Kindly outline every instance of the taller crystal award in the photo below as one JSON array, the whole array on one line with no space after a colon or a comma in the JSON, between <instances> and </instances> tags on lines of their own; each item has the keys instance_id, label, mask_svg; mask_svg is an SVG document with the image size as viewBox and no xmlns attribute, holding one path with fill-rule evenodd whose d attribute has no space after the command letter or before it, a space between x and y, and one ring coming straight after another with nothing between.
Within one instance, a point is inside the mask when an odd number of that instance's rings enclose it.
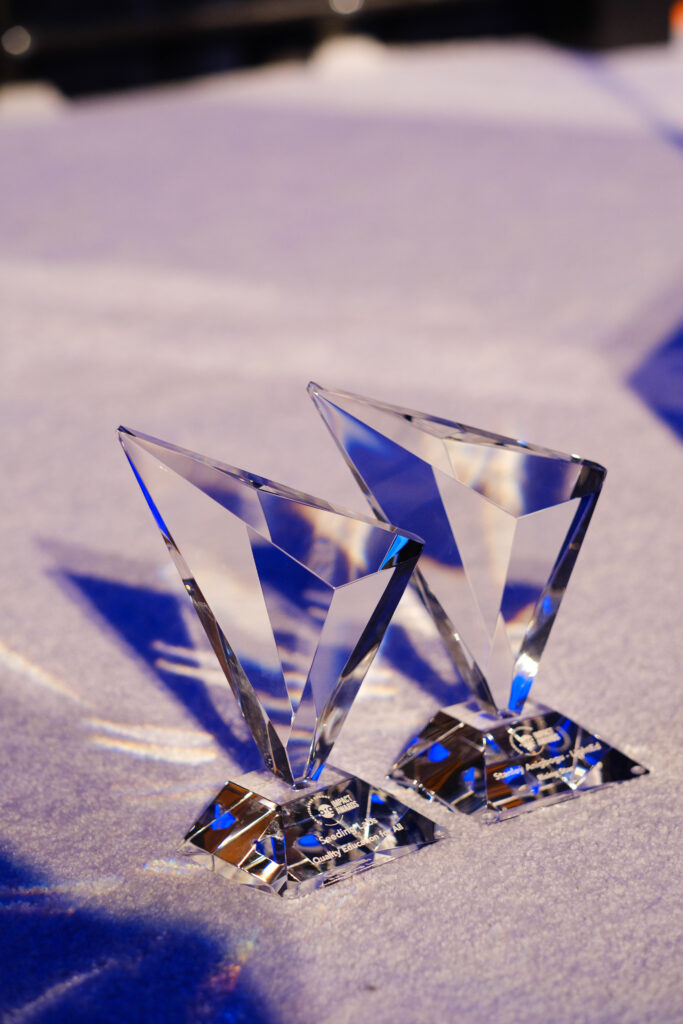
<instances>
[{"instance_id":1,"label":"taller crystal award","mask_svg":"<svg viewBox=\"0 0 683 1024\"><path fill-rule=\"evenodd\" d=\"M391 771L391 777L432 799L491 822L646 772L641 766L564 715L527 699L605 478L605 469L596 463L422 413L339 391L330 391L310 383L310 395L378 518L420 535L425 540L424 553L412 580L434 621L469 697L439 712L405 748Z\"/></svg>"},{"instance_id":2,"label":"taller crystal award","mask_svg":"<svg viewBox=\"0 0 683 1024\"><path fill-rule=\"evenodd\" d=\"M363 780L324 766L421 552L422 542L406 531L341 510L311 496L125 428L119 428L120 442L268 771L225 784L185 836L185 851L204 860L216 871L254 887L291 898L405 854L439 838L434 823Z\"/></svg>"}]
</instances>

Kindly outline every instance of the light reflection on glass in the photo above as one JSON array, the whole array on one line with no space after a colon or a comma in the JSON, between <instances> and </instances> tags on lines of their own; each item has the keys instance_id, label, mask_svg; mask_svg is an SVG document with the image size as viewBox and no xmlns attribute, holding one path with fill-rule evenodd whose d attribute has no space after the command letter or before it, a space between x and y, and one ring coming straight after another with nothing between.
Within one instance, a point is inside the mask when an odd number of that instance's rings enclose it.
<instances>
[{"instance_id":1,"label":"light reflection on glass","mask_svg":"<svg viewBox=\"0 0 683 1024\"><path fill-rule=\"evenodd\" d=\"M316 777L330 752L423 547L417 538L369 517L356 516L313 497L158 440L121 428L119 438L143 493L267 767L290 783Z\"/></svg>"},{"instance_id":2,"label":"light reflection on glass","mask_svg":"<svg viewBox=\"0 0 683 1024\"><path fill-rule=\"evenodd\" d=\"M593 462L408 409L309 384L309 393L377 516L425 538L424 553L413 581L437 626L462 680L481 705L503 712L519 713L526 701L605 477L605 469Z\"/></svg>"}]
</instances>

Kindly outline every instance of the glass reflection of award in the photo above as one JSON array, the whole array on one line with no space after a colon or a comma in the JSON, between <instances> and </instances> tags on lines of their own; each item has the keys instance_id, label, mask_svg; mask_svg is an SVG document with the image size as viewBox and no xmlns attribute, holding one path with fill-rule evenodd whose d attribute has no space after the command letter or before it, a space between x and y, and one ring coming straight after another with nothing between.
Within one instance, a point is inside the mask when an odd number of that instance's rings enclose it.
<instances>
[{"instance_id":1,"label":"glass reflection of award","mask_svg":"<svg viewBox=\"0 0 683 1024\"><path fill-rule=\"evenodd\" d=\"M440 837L434 823L363 780L324 765L421 552L421 541L389 525L334 508L325 502L147 436L120 427L122 446L268 770L223 786L186 835L185 851L206 861L216 871L246 884L285 896L293 897L405 854Z\"/></svg>"},{"instance_id":2,"label":"glass reflection of award","mask_svg":"<svg viewBox=\"0 0 683 1024\"><path fill-rule=\"evenodd\" d=\"M648 771L561 713L526 700L601 489L606 470L595 463L410 410L309 384L310 395L377 516L424 538L424 554L412 579L451 656L467 696L461 702L440 711L404 749L390 773L391 778L449 806L492 822Z\"/></svg>"}]
</instances>

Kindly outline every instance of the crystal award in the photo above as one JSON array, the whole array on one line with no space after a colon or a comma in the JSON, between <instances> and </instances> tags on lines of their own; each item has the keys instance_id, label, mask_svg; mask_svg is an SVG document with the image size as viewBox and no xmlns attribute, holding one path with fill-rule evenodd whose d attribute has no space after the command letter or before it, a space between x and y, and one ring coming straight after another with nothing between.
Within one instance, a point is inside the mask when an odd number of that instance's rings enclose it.
<instances>
[{"instance_id":1,"label":"crystal award","mask_svg":"<svg viewBox=\"0 0 683 1024\"><path fill-rule=\"evenodd\" d=\"M226 783L187 832L183 852L200 858L218 874L290 898L413 851L441 836L433 822L366 781L326 766L327 759L422 550L421 541L403 530L334 507L311 496L125 428L119 428L120 442L267 769Z\"/></svg>"},{"instance_id":2,"label":"crystal award","mask_svg":"<svg viewBox=\"0 0 683 1024\"><path fill-rule=\"evenodd\" d=\"M527 699L604 481L605 469L596 463L432 416L339 391L330 391L310 383L310 395L376 515L424 538L424 552L412 580L453 660L461 699L438 713L404 749L389 776L432 800L492 822L648 771L564 715Z\"/></svg>"}]
</instances>

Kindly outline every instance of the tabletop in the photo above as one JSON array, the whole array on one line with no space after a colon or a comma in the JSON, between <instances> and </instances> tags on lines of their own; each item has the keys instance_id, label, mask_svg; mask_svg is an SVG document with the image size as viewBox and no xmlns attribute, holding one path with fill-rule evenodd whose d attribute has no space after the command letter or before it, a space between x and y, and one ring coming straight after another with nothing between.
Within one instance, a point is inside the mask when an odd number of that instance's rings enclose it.
<instances>
[{"instance_id":1,"label":"tabletop","mask_svg":"<svg viewBox=\"0 0 683 1024\"><path fill-rule=\"evenodd\" d=\"M362 38L328 42L306 63L283 64L146 91L66 102L45 87L15 87L0 96L1 501L0 688L2 695L2 812L0 1006L7 1021L390 1022L672 1024L683 1014L683 992L675 954L681 938L678 782L681 774L680 656L683 274L683 50L681 43L590 58L531 41L467 42L389 49ZM177 845L198 811L224 781L257 766L257 758L115 439L119 422L365 513L365 502L304 391L309 379L594 459L609 468L607 482L542 663L534 695L603 735L651 770L645 777L490 827L458 814L449 839L293 902L227 883L178 856ZM360 692L334 753L334 763L379 783L405 739L448 699L438 639L422 624L426 674L407 679L391 649L391 631ZM396 614L400 624L416 617L409 593Z\"/></svg>"}]
</instances>

